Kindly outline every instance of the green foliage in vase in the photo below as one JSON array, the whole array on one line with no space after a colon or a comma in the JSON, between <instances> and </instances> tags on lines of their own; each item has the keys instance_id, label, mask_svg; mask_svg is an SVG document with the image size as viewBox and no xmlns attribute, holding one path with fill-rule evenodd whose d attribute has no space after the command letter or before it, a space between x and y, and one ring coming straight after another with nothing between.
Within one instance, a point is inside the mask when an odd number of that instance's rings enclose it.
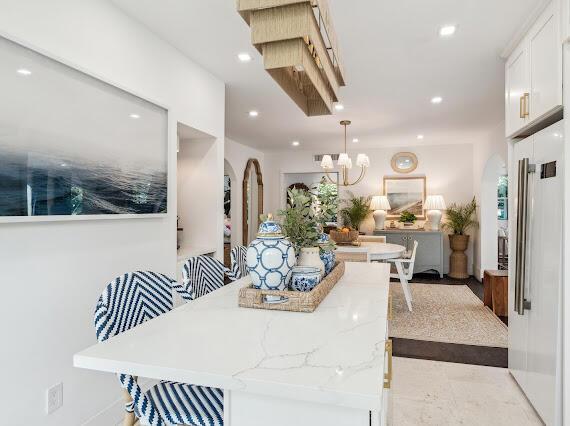
<instances>
[{"instance_id":1,"label":"green foliage in vase","mask_svg":"<svg viewBox=\"0 0 570 426\"><path fill-rule=\"evenodd\" d=\"M338 188L336 184L328 183L325 177L323 177L319 184L317 184L313 191L315 202L315 208L318 222L323 226L328 222L332 222L336 221L338 214L339 197L338 196Z\"/></svg>"},{"instance_id":2,"label":"green foliage in vase","mask_svg":"<svg viewBox=\"0 0 570 426\"><path fill-rule=\"evenodd\" d=\"M344 207L340 210L340 214L343 224L358 230L366 218L372 211L370 208L371 196L355 196L352 192L348 191L349 198L343 201Z\"/></svg>"},{"instance_id":3,"label":"green foliage in vase","mask_svg":"<svg viewBox=\"0 0 570 426\"><path fill-rule=\"evenodd\" d=\"M452 203L446 211L446 220L443 226L447 229L451 230L454 234L463 235L472 227L476 227L478 223L476 220L476 212L477 206L475 196L470 203L462 204Z\"/></svg>"},{"instance_id":4,"label":"green foliage in vase","mask_svg":"<svg viewBox=\"0 0 570 426\"><path fill-rule=\"evenodd\" d=\"M408 211L405 211L401 213L399 220L399 222L406 223L413 223L418 220L417 219L416 215Z\"/></svg>"},{"instance_id":5,"label":"green foliage in vase","mask_svg":"<svg viewBox=\"0 0 570 426\"><path fill-rule=\"evenodd\" d=\"M289 203L286 209L279 211L279 216L283 218L282 226L282 230L284 234L292 243L297 254L299 253L301 248L310 247L319 247L320 227L313 206L313 199L309 191L293 189L288 191L288 195Z\"/></svg>"}]
</instances>

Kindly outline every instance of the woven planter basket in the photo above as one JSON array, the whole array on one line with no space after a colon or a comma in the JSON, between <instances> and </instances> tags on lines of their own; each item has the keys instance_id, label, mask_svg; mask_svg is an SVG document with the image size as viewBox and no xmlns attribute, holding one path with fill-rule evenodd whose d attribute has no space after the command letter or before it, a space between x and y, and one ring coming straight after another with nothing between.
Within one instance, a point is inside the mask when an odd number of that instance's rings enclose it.
<instances>
[{"instance_id":1,"label":"woven planter basket","mask_svg":"<svg viewBox=\"0 0 570 426\"><path fill-rule=\"evenodd\" d=\"M339 244L348 244L352 243L358 239L359 233L357 230L352 230L348 232L343 232L336 230L331 230L329 235L331 239L335 242Z\"/></svg>"}]
</instances>

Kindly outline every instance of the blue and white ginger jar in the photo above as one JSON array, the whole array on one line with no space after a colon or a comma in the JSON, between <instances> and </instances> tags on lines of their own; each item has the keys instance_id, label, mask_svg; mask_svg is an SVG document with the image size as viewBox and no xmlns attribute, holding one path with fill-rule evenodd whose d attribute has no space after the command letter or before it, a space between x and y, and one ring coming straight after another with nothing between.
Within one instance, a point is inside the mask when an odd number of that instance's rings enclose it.
<instances>
[{"instance_id":1,"label":"blue and white ginger jar","mask_svg":"<svg viewBox=\"0 0 570 426\"><path fill-rule=\"evenodd\" d=\"M293 268L291 282L289 288L294 291L308 292L314 289L318 285L321 280L321 271L318 267L302 266L296 266Z\"/></svg>"},{"instance_id":2,"label":"blue and white ginger jar","mask_svg":"<svg viewBox=\"0 0 570 426\"><path fill-rule=\"evenodd\" d=\"M325 266L325 276L331 272L334 267L336 259L336 255L334 250L321 251L320 257L323 262ZM320 237L319 243L328 243L330 238L327 234L323 233Z\"/></svg>"},{"instance_id":3,"label":"blue and white ginger jar","mask_svg":"<svg viewBox=\"0 0 570 426\"><path fill-rule=\"evenodd\" d=\"M248 248L246 258L247 268L254 287L259 289L272 290L284 290L287 288L291 278L292 270L296 262L296 258L294 248L290 241L283 236L281 228L279 224L272 220L271 214L267 220L260 224L257 239L251 242Z\"/></svg>"}]
</instances>

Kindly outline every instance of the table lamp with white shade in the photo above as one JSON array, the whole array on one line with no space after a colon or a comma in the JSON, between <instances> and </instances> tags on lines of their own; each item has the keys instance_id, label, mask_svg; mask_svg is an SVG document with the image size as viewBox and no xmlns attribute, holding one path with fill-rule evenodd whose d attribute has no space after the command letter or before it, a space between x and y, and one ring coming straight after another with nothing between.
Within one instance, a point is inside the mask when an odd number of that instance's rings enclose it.
<instances>
[{"instance_id":1,"label":"table lamp with white shade","mask_svg":"<svg viewBox=\"0 0 570 426\"><path fill-rule=\"evenodd\" d=\"M439 195L431 195L426 197L424 208L427 210L427 221L424 227L426 230L439 231L442 218L442 211L446 209L446 205L443 196Z\"/></svg>"},{"instance_id":2,"label":"table lamp with white shade","mask_svg":"<svg viewBox=\"0 0 570 426\"><path fill-rule=\"evenodd\" d=\"M370 207L374 211L373 215L375 223L375 230L385 230L385 223L387 212L391 208L388 200L387 196L373 196Z\"/></svg>"}]
</instances>

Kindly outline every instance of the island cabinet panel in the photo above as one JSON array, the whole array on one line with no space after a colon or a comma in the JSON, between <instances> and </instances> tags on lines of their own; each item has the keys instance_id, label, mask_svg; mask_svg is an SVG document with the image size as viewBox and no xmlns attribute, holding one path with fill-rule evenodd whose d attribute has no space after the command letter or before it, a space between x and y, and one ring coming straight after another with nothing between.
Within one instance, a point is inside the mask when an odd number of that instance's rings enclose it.
<instances>
[{"instance_id":1,"label":"island cabinet panel","mask_svg":"<svg viewBox=\"0 0 570 426\"><path fill-rule=\"evenodd\" d=\"M399 244L405 246L407 251L412 250L414 241L418 241L418 245L414 267L414 273L430 271L437 271L442 278L444 273L443 248L443 233L439 231L428 231L399 229L397 230L391 230L375 231L373 235L381 235L386 236L386 242L392 244Z\"/></svg>"},{"instance_id":2,"label":"island cabinet panel","mask_svg":"<svg viewBox=\"0 0 570 426\"><path fill-rule=\"evenodd\" d=\"M225 426L314 426L318 425L335 426L386 426L386 417L380 412L372 412L368 410L344 407L335 405L323 404L305 401L284 399L238 391L225 392Z\"/></svg>"}]
</instances>

